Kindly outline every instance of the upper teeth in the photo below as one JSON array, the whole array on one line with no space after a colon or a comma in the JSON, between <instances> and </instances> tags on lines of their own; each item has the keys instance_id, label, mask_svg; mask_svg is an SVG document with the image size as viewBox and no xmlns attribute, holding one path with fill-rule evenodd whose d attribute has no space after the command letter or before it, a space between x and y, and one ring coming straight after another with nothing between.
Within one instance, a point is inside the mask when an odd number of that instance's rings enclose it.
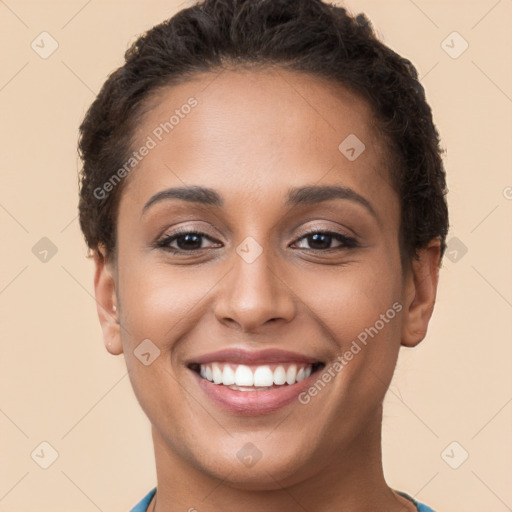
<instances>
[{"instance_id":1,"label":"upper teeth","mask_svg":"<svg viewBox=\"0 0 512 512\"><path fill-rule=\"evenodd\" d=\"M217 384L229 385L245 386L266 387L274 385L282 385L286 383L290 385L301 381L310 376L312 369L312 365L304 364L289 364L276 366L273 371L269 365L256 366L252 368L246 365L234 365L227 363L210 363L200 365L200 375L204 378Z\"/></svg>"}]
</instances>

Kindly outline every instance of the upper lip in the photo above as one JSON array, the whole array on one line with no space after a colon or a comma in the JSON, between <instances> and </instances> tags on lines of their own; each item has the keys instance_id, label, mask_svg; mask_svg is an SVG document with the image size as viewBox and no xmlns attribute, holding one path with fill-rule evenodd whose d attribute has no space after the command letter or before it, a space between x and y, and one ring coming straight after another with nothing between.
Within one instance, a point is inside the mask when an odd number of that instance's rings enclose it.
<instances>
[{"instance_id":1,"label":"upper lip","mask_svg":"<svg viewBox=\"0 0 512 512\"><path fill-rule=\"evenodd\" d=\"M321 363L322 361L313 357L294 352L277 349L266 349L258 351L252 351L240 348L229 348L202 355L189 360L187 364L206 364L216 362L235 363L233 364L259 365L268 363L289 362L299 362L309 364Z\"/></svg>"}]
</instances>

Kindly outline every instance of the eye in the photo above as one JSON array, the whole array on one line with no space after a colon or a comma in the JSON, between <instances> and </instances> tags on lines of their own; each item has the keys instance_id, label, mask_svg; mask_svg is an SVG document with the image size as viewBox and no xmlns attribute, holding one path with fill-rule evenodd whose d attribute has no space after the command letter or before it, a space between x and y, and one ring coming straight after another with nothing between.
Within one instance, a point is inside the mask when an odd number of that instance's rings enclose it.
<instances>
[{"instance_id":1,"label":"eye","mask_svg":"<svg viewBox=\"0 0 512 512\"><path fill-rule=\"evenodd\" d=\"M341 233L329 231L321 231L317 230L307 233L297 240L304 240L311 247L298 247L304 249L317 250L325 252L331 250L340 250L357 247L358 245L357 241L353 238ZM331 245L333 241L335 242L339 242L339 246L332 247Z\"/></svg>"},{"instance_id":2,"label":"eye","mask_svg":"<svg viewBox=\"0 0 512 512\"><path fill-rule=\"evenodd\" d=\"M156 247L175 253L191 253L205 249L202 243L204 239L210 240L215 248L221 245L204 233L199 231L182 229L169 234L164 237L156 243ZM323 252L341 250L358 246L357 241L353 238L341 233L336 232L315 230L305 234L297 240L296 244L302 240L307 243L310 247L299 246L300 249L306 249ZM337 246L332 247L332 242L338 242Z\"/></svg>"},{"instance_id":3,"label":"eye","mask_svg":"<svg viewBox=\"0 0 512 512\"><path fill-rule=\"evenodd\" d=\"M171 252L177 253L180 252L195 252L206 248L201 245L204 238L211 241L215 241L203 232L185 229L176 231L167 235L156 243L156 247L162 248ZM175 246L171 245L175 243Z\"/></svg>"}]
</instances>

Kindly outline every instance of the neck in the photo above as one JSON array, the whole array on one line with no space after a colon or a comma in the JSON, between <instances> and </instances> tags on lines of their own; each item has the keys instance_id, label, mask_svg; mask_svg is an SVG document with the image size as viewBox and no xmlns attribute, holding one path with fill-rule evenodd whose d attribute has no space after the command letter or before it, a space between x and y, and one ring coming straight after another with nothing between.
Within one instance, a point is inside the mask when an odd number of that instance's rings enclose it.
<instances>
[{"instance_id":1,"label":"neck","mask_svg":"<svg viewBox=\"0 0 512 512\"><path fill-rule=\"evenodd\" d=\"M318 512L331 512L336 509L345 512L364 512L368 510L387 510L391 512L403 512L416 510L412 503L393 492L387 485L383 476L381 452L381 435L382 407L379 407L368 423L346 447L337 449L333 446L328 459L312 461L291 479L280 480L278 475L272 475L268 471L269 481L265 484L230 484L230 471L225 475L213 475L193 461L178 456L156 429L152 428L157 474L157 506L154 498L148 510L156 512L186 510L202 512L215 512L219 510L236 510L243 503L244 512L286 512L300 509ZM236 475L236 467L231 471Z\"/></svg>"}]
</instances>

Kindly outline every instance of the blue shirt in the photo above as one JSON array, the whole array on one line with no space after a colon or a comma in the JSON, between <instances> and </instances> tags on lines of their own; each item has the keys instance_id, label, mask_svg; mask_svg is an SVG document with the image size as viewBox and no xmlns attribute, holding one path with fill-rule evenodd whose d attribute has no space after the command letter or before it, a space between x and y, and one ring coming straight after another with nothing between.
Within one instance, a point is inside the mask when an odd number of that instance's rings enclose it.
<instances>
[{"instance_id":1,"label":"blue shirt","mask_svg":"<svg viewBox=\"0 0 512 512\"><path fill-rule=\"evenodd\" d=\"M133 508L129 511L132 512L146 512L146 510L148 506L156 491L156 487L155 487Z\"/></svg>"},{"instance_id":2,"label":"blue shirt","mask_svg":"<svg viewBox=\"0 0 512 512\"><path fill-rule=\"evenodd\" d=\"M156 486L133 508L132 508L130 512L145 512L148 506L156 491ZM426 505L420 503L415 500L404 492L394 491L413 502L417 508L418 512L436 512Z\"/></svg>"},{"instance_id":3,"label":"blue shirt","mask_svg":"<svg viewBox=\"0 0 512 512\"><path fill-rule=\"evenodd\" d=\"M416 507L418 511L419 512L435 512L433 509L428 506L417 501L406 493L400 491L394 490L396 493L407 499L408 499L413 502L413 503ZM153 490L156 491L156 488Z\"/></svg>"}]
</instances>

